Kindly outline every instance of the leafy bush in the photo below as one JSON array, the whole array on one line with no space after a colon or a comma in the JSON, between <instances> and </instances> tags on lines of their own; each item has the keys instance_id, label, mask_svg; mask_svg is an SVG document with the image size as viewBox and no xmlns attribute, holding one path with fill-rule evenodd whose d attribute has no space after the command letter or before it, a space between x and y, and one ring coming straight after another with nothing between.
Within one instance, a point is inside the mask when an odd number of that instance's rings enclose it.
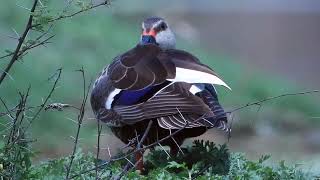
<instances>
[{"instance_id":1,"label":"leafy bush","mask_svg":"<svg viewBox=\"0 0 320 180\"><path fill-rule=\"evenodd\" d=\"M304 172L296 166L287 166L282 160L277 166L269 166L265 163L271 156L263 156L257 161L251 161L245 158L245 155L238 153L230 153L225 144L217 147L213 142L194 141L193 146L183 149L184 154L180 153L176 158L170 158L164 150L158 149L150 151L145 158L145 172L141 174L134 170L130 170L122 179L197 179L201 180L208 179L310 179L314 178L311 173ZM96 173L98 173L98 177L102 179L106 179L118 177L123 172L123 168L127 162L124 160L120 161L116 161L98 169L98 171L94 170L97 162L93 153L84 153L80 150L75 154L74 163L71 170L71 176L76 175L75 179L96 179ZM69 165L70 157L62 157L62 158L50 160L30 167L28 174L24 174L23 178L28 179L61 179L65 178L66 172L66 167ZM7 169L3 168L1 174L4 174ZM85 173L83 172L87 169L93 170Z\"/></svg>"}]
</instances>

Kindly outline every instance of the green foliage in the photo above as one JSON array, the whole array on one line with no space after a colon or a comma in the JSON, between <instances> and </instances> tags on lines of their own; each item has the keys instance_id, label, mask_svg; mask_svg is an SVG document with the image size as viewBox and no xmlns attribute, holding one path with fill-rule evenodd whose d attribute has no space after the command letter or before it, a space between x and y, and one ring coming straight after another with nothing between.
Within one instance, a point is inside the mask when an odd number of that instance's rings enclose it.
<instances>
[{"instance_id":1,"label":"green foliage","mask_svg":"<svg viewBox=\"0 0 320 180\"><path fill-rule=\"evenodd\" d=\"M29 179L64 179L66 175L66 168L70 162L70 158L68 157L65 157L61 158L50 160L46 162L40 163L42 164L32 166L31 170L27 177ZM85 170L94 168L96 166L96 162L95 157L94 155L90 153L86 154L78 150L76 154L75 155L74 162L71 171L71 176L75 174L77 174ZM111 172L116 172L120 170L121 167L119 163L114 163L113 166L104 168L103 169L99 169L98 174L99 177L103 179L108 177L113 173ZM96 175L96 171L91 171L87 173L79 176L78 179L95 179Z\"/></svg>"},{"instance_id":2,"label":"green foliage","mask_svg":"<svg viewBox=\"0 0 320 180\"><path fill-rule=\"evenodd\" d=\"M201 180L208 179L219 179L223 180L236 179L291 179L301 180L314 178L311 174L300 170L298 166L287 166L282 160L277 166L269 166L265 163L271 156L263 156L257 161L251 161L245 158L244 154L234 153L230 153L225 145L217 147L213 142L195 141L192 147L188 147L183 150L185 154L181 154L176 158L169 158L163 150L153 150L146 156L145 167L146 171L141 174L134 170L129 171L122 179L155 179L159 180L166 179L197 179ZM24 179L61 179L65 178L66 172L66 168L70 161L70 157L64 157L47 161L37 165L30 166L23 176ZM71 175L78 175L75 179L96 179L96 170L81 174L85 170L96 168L96 162L95 155L91 153L84 153L80 150L75 154L74 163L71 170ZM127 161L116 161L98 170L98 176L102 179L108 179L112 177L118 177ZM2 176L7 169L2 169Z\"/></svg>"},{"instance_id":3,"label":"green foliage","mask_svg":"<svg viewBox=\"0 0 320 180\"><path fill-rule=\"evenodd\" d=\"M31 158L34 157L34 153L31 150L29 146L28 139L27 141L24 135L23 137L19 137L19 139L14 139L12 144L9 140L5 145L4 142L0 148L0 167L1 165L0 172L2 177L7 177L5 178L11 177L14 179L23 179L30 173L30 169L32 165L32 163Z\"/></svg>"},{"instance_id":4,"label":"green foliage","mask_svg":"<svg viewBox=\"0 0 320 180\"><path fill-rule=\"evenodd\" d=\"M286 166L282 160L278 165L273 167L265 165L265 161L271 157L269 156L263 156L256 162L247 160L243 154L236 153L231 155L231 164L229 172L226 176L221 176L218 178L225 179L311 179L314 177L309 173L304 172L297 167L299 166ZM210 176L210 174L206 174L205 176Z\"/></svg>"},{"instance_id":5,"label":"green foliage","mask_svg":"<svg viewBox=\"0 0 320 180\"><path fill-rule=\"evenodd\" d=\"M193 142L193 146L183 149L182 148L183 154L179 153L177 157L175 157L168 159L168 156L162 151L155 151L151 152L151 155L147 157L148 159L146 166L147 166L147 169L151 169L159 167L167 169L181 169L197 167L199 169L210 169L210 172L217 174L227 174L230 165L229 158L229 153L226 145L222 145L218 147L212 142L206 141L205 143L203 140L199 141L197 140ZM174 168L175 164L184 165L180 167L178 165ZM169 160L174 162L170 162L171 164L167 165Z\"/></svg>"}]
</instances>

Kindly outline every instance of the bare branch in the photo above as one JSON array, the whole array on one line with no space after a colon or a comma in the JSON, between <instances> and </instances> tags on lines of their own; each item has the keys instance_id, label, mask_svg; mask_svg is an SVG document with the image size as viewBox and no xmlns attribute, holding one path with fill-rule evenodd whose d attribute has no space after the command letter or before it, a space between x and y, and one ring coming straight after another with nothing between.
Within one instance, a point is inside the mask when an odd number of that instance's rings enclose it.
<instances>
[{"instance_id":1,"label":"bare branch","mask_svg":"<svg viewBox=\"0 0 320 180\"><path fill-rule=\"evenodd\" d=\"M143 143L149 132L152 125L153 121L149 121L148 125L141 139L138 143L135 149L136 149L137 152L135 153L142 153L142 149L141 151L138 150L140 150ZM140 158L130 169L130 163L127 163L127 164L119 175L112 179L118 180L122 179L120 178L127 174L130 170L131 169L135 168L142 160L142 158Z\"/></svg>"},{"instance_id":2,"label":"bare branch","mask_svg":"<svg viewBox=\"0 0 320 180\"><path fill-rule=\"evenodd\" d=\"M29 31L32 27L33 14L36 8L38 1L39 0L34 0L33 6L32 7L30 11L30 14L29 19L27 23L26 27L22 35L19 39L18 45L17 46L9 63L2 74L1 73L0 80L0 86L9 71L10 70L12 66L19 57L19 52L22 45L25 40L26 37Z\"/></svg>"},{"instance_id":3,"label":"bare branch","mask_svg":"<svg viewBox=\"0 0 320 180\"><path fill-rule=\"evenodd\" d=\"M100 144L101 136L102 126L100 120L98 120L97 125L97 145L96 158L96 162L95 164L96 168L98 165L98 161L100 153ZM96 173L95 171L96 175L96 180L100 179L99 178L98 172L98 168L97 168L96 169Z\"/></svg>"},{"instance_id":4,"label":"bare branch","mask_svg":"<svg viewBox=\"0 0 320 180\"><path fill-rule=\"evenodd\" d=\"M77 148L79 140L80 131L82 126L83 119L84 117L85 107L87 100L89 92L89 90L91 86L91 81L88 87L87 89L86 86L85 75L83 67L78 71L80 71L83 79L83 98L81 106L79 111L78 118L78 125L77 129L76 136L74 139L74 144L72 154L70 158L70 162L67 168L66 179L69 179L69 174L70 176L71 169L75 156L75 155Z\"/></svg>"},{"instance_id":5,"label":"bare branch","mask_svg":"<svg viewBox=\"0 0 320 180\"><path fill-rule=\"evenodd\" d=\"M60 16L55 18L48 21L47 23L50 23L64 19L72 17L79 14L95 8L106 5L110 5L110 0L104 0L104 1L98 4L89 6L90 7L85 8L71 14L67 15L60 15ZM32 28L34 28L41 25L39 22L38 24L36 24L32 25Z\"/></svg>"},{"instance_id":6,"label":"bare branch","mask_svg":"<svg viewBox=\"0 0 320 180\"><path fill-rule=\"evenodd\" d=\"M248 103L244 105L234 109L226 113L232 113L239 110L243 109L247 107L255 105L260 106L262 102L263 104L264 102L280 98L287 96L306 95L305 94L319 93L318 92L320 91L318 90L310 90L312 91L308 91L293 93L289 93L283 94L276 96L268 97L264 99L254 102Z\"/></svg>"},{"instance_id":7,"label":"bare branch","mask_svg":"<svg viewBox=\"0 0 320 180\"><path fill-rule=\"evenodd\" d=\"M185 125L179 129L175 131L169 135L155 142L143 147L139 149L136 149L120 157L116 158L112 158L108 161L102 164L101 164L97 167L86 170L83 171L78 174L75 175L71 177L71 179L75 178L83 174L85 174L94 170L97 168L101 168L106 166L112 163L113 162L124 159L135 153L136 153L154 146L170 138L178 133L183 130L187 127L189 123L188 124L188 120ZM202 117L193 122L196 123L198 121L200 121ZM204 114L203 118L205 116Z\"/></svg>"},{"instance_id":8,"label":"bare branch","mask_svg":"<svg viewBox=\"0 0 320 180\"><path fill-rule=\"evenodd\" d=\"M61 67L59 70L58 68L56 75L57 73L57 78L56 78L52 87L49 93L45 99L44 98L43 103L39 106L37 107L40 107L33 117L30 121L28 125L22 133L24 134L26 131L30 126L33 122L39 115L45 107L45 105L46 105L48 101L51 97L53 93L56 88L57 84L60 79L62 71Z\"/></svg>"}]
</instances>

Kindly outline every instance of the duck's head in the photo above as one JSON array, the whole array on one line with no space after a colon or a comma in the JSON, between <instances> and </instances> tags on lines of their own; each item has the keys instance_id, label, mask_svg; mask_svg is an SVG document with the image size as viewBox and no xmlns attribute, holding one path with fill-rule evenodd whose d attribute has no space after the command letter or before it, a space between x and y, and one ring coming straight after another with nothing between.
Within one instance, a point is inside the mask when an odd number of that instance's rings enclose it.
<instances>
[{"instance_id":1,"label":"duck's head","mask_svg":"<svg viewBox=\"0 0 320 180\"><path fill-rule=\"evenodd\" d=\"M142 33L141 35L140 44L150 44L148 43L157 44L160 48L165 49L171 49L175 48L176 41L173 33L164 19L159 17L152 17L145 19L142 23Z\"/></svg>"}]
</instances>

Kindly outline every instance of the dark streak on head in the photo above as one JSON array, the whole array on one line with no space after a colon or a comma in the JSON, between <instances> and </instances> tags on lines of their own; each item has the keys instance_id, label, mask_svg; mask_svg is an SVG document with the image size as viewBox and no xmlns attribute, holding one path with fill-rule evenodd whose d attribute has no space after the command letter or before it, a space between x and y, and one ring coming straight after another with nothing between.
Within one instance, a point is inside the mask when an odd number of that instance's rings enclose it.
<instances>
[{"instance_id":1,"label":"dark streak on head","mask_svg":"<svg viewBox=\"0 0 320 180\"><path fill-rule=\"evenodd\" d=\"M164 20L163 18L157 17L150 17L148 18L143 21L143 22L146 30L150 30L154 24L155 23L159 21Z\"/></svg>"}]
</instances>

